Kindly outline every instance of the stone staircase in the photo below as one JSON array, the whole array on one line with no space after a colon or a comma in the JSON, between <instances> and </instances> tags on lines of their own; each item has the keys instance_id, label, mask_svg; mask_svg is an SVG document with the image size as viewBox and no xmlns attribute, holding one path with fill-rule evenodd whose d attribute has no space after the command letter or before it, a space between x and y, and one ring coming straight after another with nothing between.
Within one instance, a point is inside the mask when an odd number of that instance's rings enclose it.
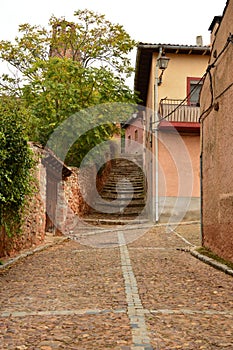
<instances>
[{"instance_id":1,"label":"stone staircase","mask_svg":"<svg viewBox=\"0 0 233 350\"><path fill-rule=\"evenodd\" d=\"M85 219L85 221L95 221L102 224L107 223L114 223L129 222L136 219L142 212L145 206L144 175L142 169L142 155L130 155L122 154L120 158L113 160L112 168L107 181L104 186L100 194L100 197L95 200L93 204L93 207L88 215Z\"/></svg>"}]
</instances>

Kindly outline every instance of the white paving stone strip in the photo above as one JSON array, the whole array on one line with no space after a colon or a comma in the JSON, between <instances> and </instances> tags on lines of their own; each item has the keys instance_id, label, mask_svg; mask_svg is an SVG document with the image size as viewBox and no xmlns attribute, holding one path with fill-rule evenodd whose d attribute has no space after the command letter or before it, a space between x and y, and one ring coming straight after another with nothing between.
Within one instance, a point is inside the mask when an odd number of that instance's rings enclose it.
<instances>
[{"instance_id":1,"label":"white paving stone strip","mask_svg":"<svg viewBox=\"0 0 233 350\"><path fill-rule=\"evenodd\" d=\"M187 240L177 232L170 226L169 225L167 229L171 232L173 232L173 233L187 244L193 247L195 246L190 242Z\"/></svg>"},{"instance_id":2,"label":"white paving stone strip","mask_svg":"<svg viewBox=\"0 0 233 350\"><path fill-rule=\"evenodd\" d=\"M227 311L209 310L182 309L183 308L179 309L164 309L148 310L144 310L148 312L146 313L156 314L160 314L167 315L171 314L176 315L193 315L198 314L202 315L223 316L233 316L233 311Z\"/></svg>"},{"instance_id":3,"label":"white paving stone strip","mask_svg":"<svg viewBox=\"0 0 233 350\"><path fill-rule=\"evenodd\" d=\"M139 296L136 278L135 278L131 264L128 250L123 232L118 232L118 239L120 248L121 264L125 286L126 297L128 306L128 314L130 321L131 328L132 334L132 338L133 344L132 349L141 349L151 350L153 349L150 344L150 340L147 329L145 319L145 315L146 311L143 307Z\"/></svg>"},{"instance_id":4,"label":"white paving stone strip","mask_svg":"<svg viewBox=\"0 0 233 350\"><path fill-rule=\"evenodd\" d=\"M122 225L117 225L115 226L116 227L112 226L109 228L99 228L95 226L88 227L88 226L79 227L79 235L89 236L90 235L97 235L100 233L118 232L120 228L122 231ZM126 231L135 231L135 229L139 230L140 229L149 229L153 226L152 225L151 223L143 224L138 223L131 225L129 224L125 226L123 230ZM70 231L70 235L72 236L73 231ZM82 230L83 229L86 231L82 232ZM78 234L74 233L74 235L76 235ZM88 230L89 228L89 232Z\"/></svg>"},{"instance_id":5,"label":"white paving stone strip","mask_svg":"<svg viewBox=\"0 0 233 350\"><path fill-rule=\"evenodd\" d=\"M166 251L174 251L180 248L173 247L175 248L158 247L129 247L128 250L156 250L161 251L159 250Z\"/></svg>"},{"instance_id":6,"label":"white paving stone strip","mask_svg":"<svg viewBox=\"0 0 233 350\"><path fill-rule=\"evenodd\" d=\"M40 316L72 316L76 315L80 316L87 315L98 315L112 313L116 314L121 313L126 313L126 309L86 309L72 310L68 310L64 309L66 310L54 310L34 311L4 311L0 313L0 317L2 318L9 317L19 317Z\"/></svg>"}]
</instances>

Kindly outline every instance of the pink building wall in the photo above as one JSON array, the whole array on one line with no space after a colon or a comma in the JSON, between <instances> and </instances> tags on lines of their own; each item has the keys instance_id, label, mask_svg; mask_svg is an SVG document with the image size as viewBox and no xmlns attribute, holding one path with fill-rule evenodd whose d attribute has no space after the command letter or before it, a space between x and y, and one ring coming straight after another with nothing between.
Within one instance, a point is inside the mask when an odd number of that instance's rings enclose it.
<instances>
[{"instance_id":1,"label":"pink building wall","mask_svg":"<svg viewBox=\"0 0 233 350\"><path fill-rule=\"evenodd\" d=\"M174 207L177 216L184 211L184 219L189 220L200 220L200 140L199 129L192 132L181 133L172 131L174 132L165 131L160 130L158 135L159 141L158 162L159 160L159 207L160 221L165 221L170 217ZM125 128L125 153L142 153L143 149L143 139L148 142L152 135L146 135L143 130L142 120L138 118L130 125ZM151 181L151 176L152 168L148 168L149 164L151 160L147 159L144 165L147 169L146 173L149 181ZM181 198L179 206L176 205L177 198ZM139 133L135 144L135 132ZM146 146L150 147L150 143ZM184 200L182 203L182 197Z\"/></svg>"},{"instance_id":2,"label":"pink building wall","mask_svg":"<svg viewBox=\"0 0 233 350\"><path fill-rule=\"evenodd\" d=\"M159 135L159 208L160 222L165 222L169 219L174 221L180 218L180 220L200 220L200 136L197 134L189 134L169 133L160 131Z\"/></svg>"},{"instance_id":3,"label":"pink building wall","mask_svg":"<svg viewBox=\"0 0 233 350\"><path fill-rule=\"evenodd\" d=\"M171 197L178 196L179 194L183 196L200 197L200 136L190 134L184 135L164 133L160 133L159 152L159 157L160 171L161 173L159 187L161 189L160 195L166 194L164 195ZM166 186L164 193L162 193L163 186L162 181L163 179L162 172L165 174ZM191 179L193 184L192 188L190 188ZM167 145L169 145L170 150L168 150Z\"/></svg>"},{"instance_id":4,"label":"pink building wall","mask_svg":"<svg viewBox=\"0 0 233 350\"><path fill-rule=\"evenodd\" d=\"M128 153L140 153L142 149L143 141L143 131L142 118L138 117L129 124L125 129L125 152Z\"/></svg>"}]
</instances>

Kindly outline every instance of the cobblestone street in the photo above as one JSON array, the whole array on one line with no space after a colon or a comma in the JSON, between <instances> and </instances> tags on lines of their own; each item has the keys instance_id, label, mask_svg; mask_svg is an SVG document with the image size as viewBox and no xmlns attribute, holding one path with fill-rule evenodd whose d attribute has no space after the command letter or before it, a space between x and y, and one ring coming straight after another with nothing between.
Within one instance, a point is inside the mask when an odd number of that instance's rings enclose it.
<instances>
[{"instance_id":1,"label":"cobblestone street","mask_svg":"<svg viewBox=\"0 0 233 350\"><path fill-rule=\"evenodd\" d=\"M191 255L187 248L200 245L200 225L194 223L179 226L172 231L167 232L165 225L156 226L133 242L125 244L127 232L119 231L117 237L120 246L111 248L109 243L105 249L91 247L72 240L68 240L22 259L8 268L1 269L0 276L1 282L0 299L1 303L0 316L0 349L6 350L103 349L129 350L134 349L180 349L184 350L201 349L211 350L216 349L233 350L233 278L205 264Z\"/></svg>"}]
</instances>

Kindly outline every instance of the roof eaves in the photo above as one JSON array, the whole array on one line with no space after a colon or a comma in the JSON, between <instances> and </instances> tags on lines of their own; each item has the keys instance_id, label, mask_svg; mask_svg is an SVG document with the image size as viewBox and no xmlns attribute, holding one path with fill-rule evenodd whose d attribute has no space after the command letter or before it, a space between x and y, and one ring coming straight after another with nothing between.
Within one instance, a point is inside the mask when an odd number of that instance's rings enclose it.
<instances>
[{"instance_id":1,"label":"roof eaves","mask_svg":"<svg viewBox=\"0 0 233 350\"><path fill-rule=\"evenodd\" d=\"M165 53L185 54L190 55L210 55L210 46L200 46L186 45L164 44L156 44L142 43L142 42L138 44L137 52L135 69L134 90L139 92L139 98L141 99L144 106L146 105L147 95L147 86L149 79L153 53L158 52L160 48L164 49Z\"/></svg>"},{"instance_id":2,"label":"roof eaves","mask_svg":"<svg viewBox=\"0 0 233 350\"><path fill-rule=\"evenodd\" d=\"M165 50L168 50L168 52L176 52L178 51L180 53L184 52L185 53L188 51L193 51L193 54L201 54L205 53L209 54L210 50L210 46L204 46L190 45L170 44L164 44L160 43L158 44L144 43L140 42L138 46L138 49L148 50L152 52L157 52L161 48Z\"/></svg>"},{"instance_id":3,"label":"roof eaves","mask_svg":"<svg viewBox=\"0 0 233 350\"><path fill-rule=\"evenodd\" d=\"M215 16L212 21L208 29L208 30L212 32L213 29L216 23L220 24L222 19L222 16Z\"/></svg>"}]
</instances>

